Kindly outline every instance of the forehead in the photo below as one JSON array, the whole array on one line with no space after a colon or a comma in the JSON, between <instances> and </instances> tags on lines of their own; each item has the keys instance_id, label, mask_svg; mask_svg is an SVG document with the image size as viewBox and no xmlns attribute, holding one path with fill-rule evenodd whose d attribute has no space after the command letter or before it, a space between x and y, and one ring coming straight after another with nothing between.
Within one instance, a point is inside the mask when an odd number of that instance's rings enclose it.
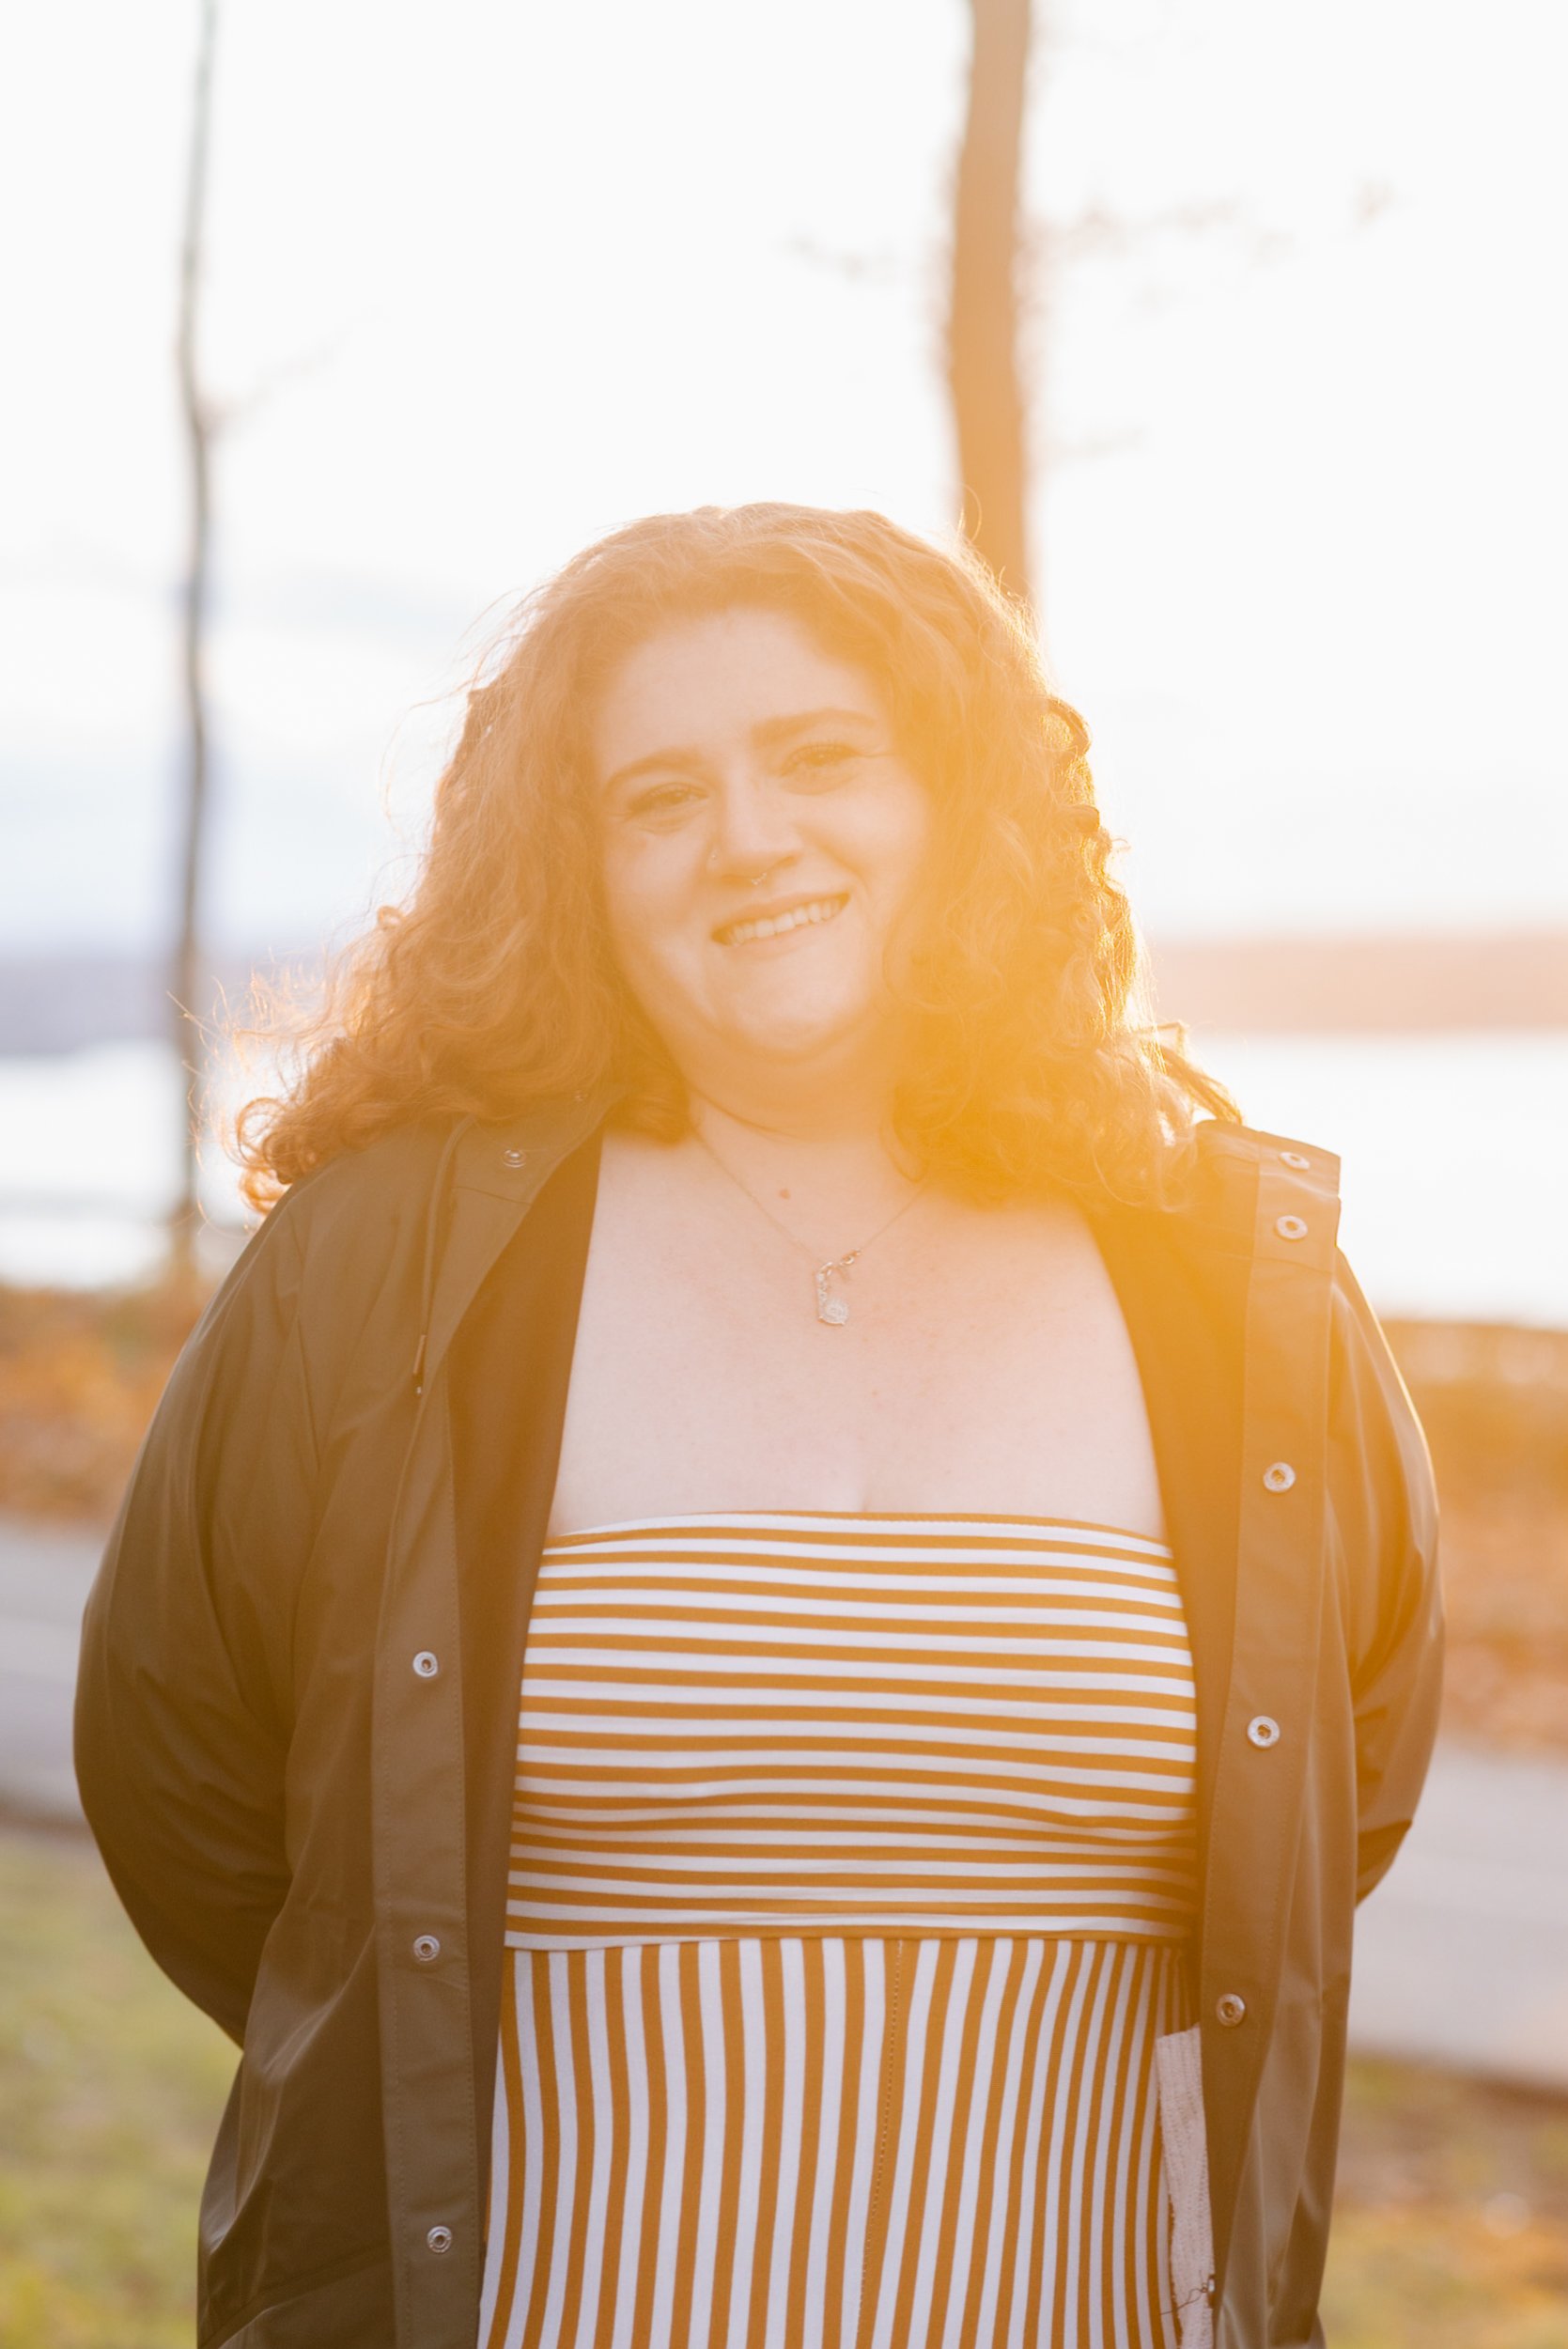
<instances>
[{"instance_id":1,"label":"forehead","mask_svg":"<svg viewBox=\"0 0 1568 2349\"><path fill-rule=\"evenodd\" d=\"M597 697L590 727L594 764L602 776L628 761L670 749L734 742L779 721L824 708L862 714L869 724L880 724L887 715L877 684L864 668L828 650L802 623L784 614L748 605L672 622L644 639L616 664Z\"/></svg>"}]
</instances>

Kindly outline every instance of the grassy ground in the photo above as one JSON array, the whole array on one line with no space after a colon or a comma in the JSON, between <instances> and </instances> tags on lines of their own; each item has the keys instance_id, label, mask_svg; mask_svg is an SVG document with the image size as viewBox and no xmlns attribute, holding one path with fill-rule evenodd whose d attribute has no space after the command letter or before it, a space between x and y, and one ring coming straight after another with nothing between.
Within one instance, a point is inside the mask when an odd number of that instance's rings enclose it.
<instances>
[{"instance_id":1,"label":"grassy ground","mask_svg":"<svg viewBox=\"0 0 1568 2349\"><path fill-rule=\"evenodd\" d=\"M233 2064L233 2050L157 1973L124 1920L88 1843L11 1830L0 1840L0 2349L189 2349L196 2201L209 2147ZM1568 2101L1483 2088L1389 2064L1353 2066L1325 2318L1332 2349L1561 2349L1568 2341Z\"/></svg>"},{"instance_id":2,"label":"grassy ground","mask_svg":"<svg viewBox=\"0 0 1568 2349\"><path fill-rule=\"evenodd\" d=\"M235 2060L232 2046L158 1974L122 1914L90 1843L10 1831L0 1835L0 2349L188 2349L194 2337L194 2216L208 2155Z\"/></svg>"},{"instance_id":3,"label":"grassy ground","mask_svg":"<svg viewBox=\"0 0 1568 2349\"><path fill-rule=\"evenodd\" d=\"M1351 2064L1324 2316L1330 2349L1568 2349L1568 2098L1479 2085L1388 2062L1360 2060Z\"/></svg>"}]
</instances>

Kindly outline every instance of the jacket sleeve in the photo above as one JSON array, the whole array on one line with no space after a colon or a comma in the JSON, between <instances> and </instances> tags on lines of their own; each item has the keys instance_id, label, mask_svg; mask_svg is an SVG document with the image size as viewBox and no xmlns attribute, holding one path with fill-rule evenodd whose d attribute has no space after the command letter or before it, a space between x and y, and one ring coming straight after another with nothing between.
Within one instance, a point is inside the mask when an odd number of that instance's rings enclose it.
<instances>
[{"instance_id":1,"label":"jacket sleeve","mask_svg":"<svg viewBox=\"0 0 1568 2349\"><path fill-rule=\"evenodd\" d=\"M1347 1621L1355 1725L1358 1825L1357 1900L1362 1900L1386 1875L1412 1822L1436 1734L1442 1684L1443 1612L1437 1564L1437 1501L1430 1456L1419 1420L1384 1334L1343 1253L1336 1261L1329 1432L1330 1476L1348 1591Z\"/></svg>"},{"instance_id":2,"label":"jacket sleeve","mask_svg":"<svg viewBox=\"0 0 1568 2349\"><path fill-rule=\"evenodd\" d=\"M316 1463L310 1399L298 1327L302 1254L287 1201L252 1239L181 1353L145 1439L85 1612L75 1714L75 1762L84 1808L119 1896L156 1962L231 2038L241 2039L262 1947L288 1884L283 1797L288 1725L287 1591L308 1541Z\"/></svg>"}]
</instances>

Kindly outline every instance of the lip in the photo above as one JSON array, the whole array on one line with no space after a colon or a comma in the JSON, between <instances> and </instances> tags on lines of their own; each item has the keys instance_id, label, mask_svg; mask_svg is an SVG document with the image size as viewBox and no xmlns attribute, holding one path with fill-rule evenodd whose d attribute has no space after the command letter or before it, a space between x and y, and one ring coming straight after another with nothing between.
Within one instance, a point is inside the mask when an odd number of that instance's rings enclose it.
<instances>
[{"instance_id":1,"label":"lip","mask_svg":"<svg viewBox=\"0 0 1568 2349\"><path fill-rule=\"evenodd\" d=\"M815 903L835 900L846 903L850 893L844 889L817 889L795 894L770 901L754 901L730 911L711 931L714 942L724 943L720 933L744 923L776 920L796 910ZM748 941L753 944L773 944L776 940Z\"/></svg>"}]
</instances>

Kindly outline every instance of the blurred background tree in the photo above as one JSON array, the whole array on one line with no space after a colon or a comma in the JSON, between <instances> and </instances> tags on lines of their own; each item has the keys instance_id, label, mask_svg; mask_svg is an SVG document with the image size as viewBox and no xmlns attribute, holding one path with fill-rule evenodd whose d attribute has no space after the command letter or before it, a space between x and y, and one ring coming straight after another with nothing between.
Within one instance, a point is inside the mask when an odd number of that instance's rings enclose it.
<instances>
[{"instance_id":1,"label":"blurred background tree","mask_svg":"<svg viewBox=\"0 0 1568 2349\"><path fill-rule=\"evenodd\" d=\"M1028 529L1029 478L1025 388L1021 381L1018 340L1018 277L1021 157L1032 27L1031 0L969 0L971 36L967 110L955 190L948 346L948 375L954 412L964 530L1006 589L1027 601L1031 595Z\"/></svg>"},{"instance_id":2,"label":"blurred background tree","mask_svg":"<svg viewBox=\"0 0 1568 2349\"><path fill-rule=\"evenodd\" d=\"M202 954L202 890L209 816L210 776L206 644L210 597L214 412L203 379L200 339L217 0L200 0L194 80L188 143L177 345L178 378L188 462L188 540L181 600L181 664L186 739L179 848L178 914L170 977L171 1038L185 1077L178 1189L169 1215L170 1277L179 1287L189 1288L195 1278L195 1241L201 1215L198 1184L207 1077L205 1038L210 989Z\"/></svg>"}]
</instances>

